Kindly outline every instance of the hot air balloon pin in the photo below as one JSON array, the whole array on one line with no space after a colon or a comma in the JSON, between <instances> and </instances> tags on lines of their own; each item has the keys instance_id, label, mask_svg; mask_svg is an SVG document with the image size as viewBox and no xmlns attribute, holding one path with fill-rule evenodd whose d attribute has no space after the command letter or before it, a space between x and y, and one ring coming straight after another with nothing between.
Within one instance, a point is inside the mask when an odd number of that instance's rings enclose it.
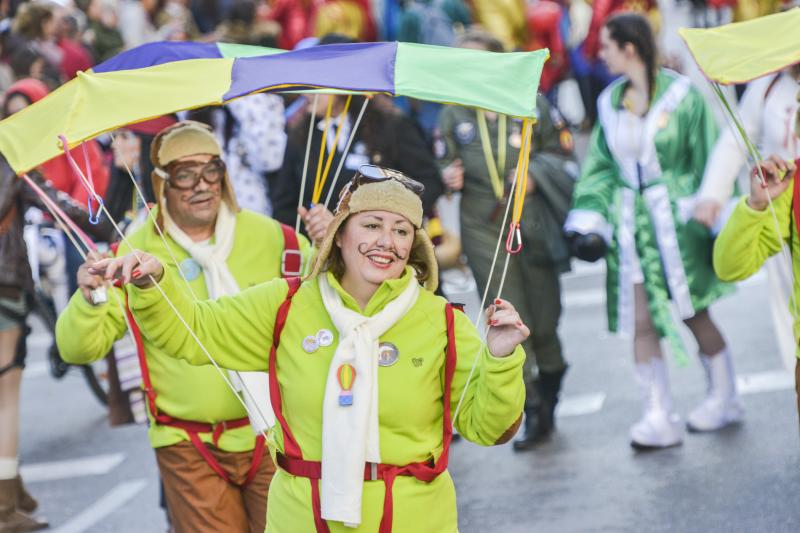
<instances>
[{"instance_id":1,"label":"hot air balloon pin","mask_svg":"<svg viewBox=\"0 0 800 533\"><path fill-rule=\"evenodd\" d=\"M337 371L337 376L341 391L339 397L339 406L351 406L353 403L353 396L352 389L356 376L356 372L353 366L349 364L341 364Z\"/></svg>"}]
</instances>

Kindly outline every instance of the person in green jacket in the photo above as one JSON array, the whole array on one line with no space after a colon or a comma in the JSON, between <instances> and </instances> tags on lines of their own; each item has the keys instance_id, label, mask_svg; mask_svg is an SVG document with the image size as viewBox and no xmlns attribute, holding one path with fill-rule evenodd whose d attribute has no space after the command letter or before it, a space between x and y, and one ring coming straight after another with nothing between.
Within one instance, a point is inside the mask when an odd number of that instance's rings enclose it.
<instances>
[{"instance_id":1,"label":"person in green jacket","mask_svg":"<svg viewBox=\"0 0 800 533\"><path fill-rule=\"evenodd\" d=\"M548 440L555 428L555 411L567 366L557 329L562 310L561 301L560 275L569 270L570 253L561 229L570 207L573 189L579 170L573 151L573 139L556 109L551 107L544 96L538 95L537 100L538 121L533 127L529 183L521 224L524 246L521 253L511 257L503 291L517 308L532 332L525 345L528 356L524 370L526 389L525 423L520 436L514 442L514 449L519 451L531 449ZM435 149L445 183L450 191L461 191L460 210L461 243L480 293L488 286L495 294L500 284L500 269L496 267L493 279L489 278L498 236L503 230L503 209L507 199L522 141L521 120L459 106L448 106L441 112ZM470 29L460 40L461 47L503 52L502 44L490 34ZM491 147L492 157L487 161L484 144Z\"/></svg>"},{"instance_id":2,"label":"person in green jacket","mask_svg":"<svg viewBox=\"0 0 800 533\"><path fill-rule=\"evenodd\" d=\"M256 427L266 426L259 416L248 422L247 411L228 388L221 376L212 367L196 367L174 358L136 331L143 350L140 356L149 422L149 437L156 454L171 522L177 532L248 531L261 533L265 528L268 485L275 468ZM197 122L184 121L163 130L154 139L150 156L154 164L153 183L158 205L154 214L117 251L123 255L130 251L129 245L158 257L183 279L176 289L190 299L201 300L220 297L284 275L298 275L302 269L301 253L310 254L310 244L273 220L238 207L221 155L221 149L209 127ZM103 358L114 342L122 338L139 318L135 313L126 317L124 291L110 287L105 303L97 303L91 292L104 284L87 269L97 256L81 267L78 276L80 286L57 322L56 338L63 360L73 364L86 364ZM247 385L250 392L241 394L253 412L268 411L267 375L232 374L229 378L239 389ZM257 391L263 386L263 409L259 408ZM158 233L153 218L164 231L164 238Z\"/></svg>"},{"instance_id":3,"label":"person in green jacket","mask_svg":"<svg viewBox=\"0 0 800 533\"><path fill-rule=\"evenodd\" d=\"M795 161L786 161L774 155L760 164L767 185L763 187L760 177L755 170L751 175L751 183L749 195L742 198L736 206L716 240L713 252L713 263L717 276L726 281L741 281L758 272L767 259L781 252L787 244L790 248L791 260L794 283L791 307L794 318L794 339L800 339L800 321L798 317L797 304L800 298L800 262L796 258L800 257L800 243L799 230L800 210L795 206L796 196L800 195L796 173L797 165ZM800 415L800 352L799 348L795 372L798 414ZM768 208L771 198L774 212Z\"/></svg>"},{"instance_id":4,"label":"person in green jacket","mask_svg":"<svg viewBox=\"0 0 800 533\"><path fill-rule=\"evenodd\" d=\"M130 304L148 337L167 352L195 364L209 364L200 343L227 369L269 371L272 404L278 423L274 429L278 470L271 485L267 532L457 532L455 489L446 467L453 425L465 439L487 446L508 441L520 425L525 392L521 374L525 355L520 345L530 333L510 303L497 299L486 311L490 327L485 345L467 317L432 292L439 281L432 245L422 226L421 184L398 172L365 164L346 187L308 279L276 280L215 301L193 302L182 293L174 269L148 254L140 253L96 262L92 271L109 279L119 276L128 285ZM185 321L186 328L171 310L168 298Z\"/></svg>"},{"instance_id":5,"label":"person in green jacket","mask_svg":"<svg viewBox=\"0 0 800 533\"><path fill-rule=\"evenodd\" d=\"M742 409L737 396L730 352L724 339L708 312L709 305L733 289L716 278L711 263L712 235L709 229L692 219L693 206L717 132L713 117L701 96L687 78L657 66L655 41L646 18L629 12L609 18L601 32L601 56L611 72L622 76L603 91L598 101L599 120L591 136L589 152L575 190L573 205L564 229L574 237L574 252L580 259L595 260L605 255L607 268L607 303L609 330L633 336L636 377L642 391L644 416L629 430L633 447L659 448L680 444L684 435L680 419L675 412L659 339L666 337L677 356L685 359L685 351L671 316L670 300L675 303L679 315L697 341L708 382L706 399L688 415L687 424L693 431L712 431L742 419Z\"/></svg>"}]
</instances>

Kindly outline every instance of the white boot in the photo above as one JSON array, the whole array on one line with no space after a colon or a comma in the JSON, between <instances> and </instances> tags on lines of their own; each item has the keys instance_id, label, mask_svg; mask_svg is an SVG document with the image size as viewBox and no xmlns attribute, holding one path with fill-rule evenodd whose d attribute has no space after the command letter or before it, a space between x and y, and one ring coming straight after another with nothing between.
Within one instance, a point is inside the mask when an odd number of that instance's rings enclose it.
<instances>
[{"instance_id":1,"label":"white boot","mask_svg":"<svg viewBox=\"0 0 800 533\"><path fill-rule=\"evenodd\" d=\"M735 375L729 350L726 348L719 353L711 357L701 354L700 358L706 372L707 382L707 395L701 404L690 413L687 419L687 425L690 430L699 432L714 431L741 420L743 416L743 410L736 391Z\"/></svg>"},{"instance_id":2,"label":"white boot","mask_svg":"<svg viewBox=\"0 0 800 533\"><path fill-rule=\"evenodd\" d=\"M661 357L654 357L647 363L636 363L636 379L641 390L644 403L644 410L643 417L630 428L631 445L635 448L663 448L681 444L683 436L683 428L679 416L672 412L672 399L669 384L666 364Z\"/></svg>"}]
</instances>

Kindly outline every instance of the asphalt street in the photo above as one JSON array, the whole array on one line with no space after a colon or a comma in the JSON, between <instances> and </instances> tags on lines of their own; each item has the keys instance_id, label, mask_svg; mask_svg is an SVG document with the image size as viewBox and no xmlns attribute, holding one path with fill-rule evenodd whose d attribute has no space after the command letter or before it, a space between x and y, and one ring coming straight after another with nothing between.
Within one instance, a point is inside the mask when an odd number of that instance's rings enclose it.
<instances>
[{"instance_id":1,"label":"asphalt street","mask_svg":"<svg viewBox=\"0 0 800 533\"><path fill-rule=\"evenodd\" d=\"M630 343L604 334L605 322L601 267L579 265L578 271L566 277L561 333L571 365L559 413L557 437L534 452L518 454L508 445L487 449L461 441L452 450L451 471L456 481L461 532L650 532L727 532L740 531L793 532L800 531L798 429L791 378L777 355L767 308L766 279L759 275L712 309L733 349L746 412L745 423L715 434L687 435L682 447L650 453L636 453L628 446L627 429L639 414L640 405L632 374ZM142 426L109 428L104 411L75 371L57 383L47 372L43 354L49 339L38 327L30 339L31 355L23 386L21 454L26 477L54 531L61 533L100 532L165 532L166 524L159 507L156 465ZM702 398L704 384L699 363L682 368L671 365L671 376L679 410L684 414Z\"/></svg>"}]
</instances>

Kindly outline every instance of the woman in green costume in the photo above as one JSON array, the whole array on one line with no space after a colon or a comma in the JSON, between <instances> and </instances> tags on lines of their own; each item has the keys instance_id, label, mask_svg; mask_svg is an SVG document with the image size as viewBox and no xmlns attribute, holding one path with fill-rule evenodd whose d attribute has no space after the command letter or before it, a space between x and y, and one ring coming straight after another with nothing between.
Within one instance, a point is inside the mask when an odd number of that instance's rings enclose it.
<instances>
[{"instance_id":1,"label":"woman in green costume","mask_svg":"<svg viewBox=\"0 0 800 533\"><path fill-rule=\"evenodd\" d=\"M740 419L743 413L736 394L732 365L727 345L707 310L711 303L731 290L715 276L711 263L712 237L708 229L691 219L695 195L702 181L706 160L716 138L716 125L703 99L686 78L657 66L655 41L647 21L637 14L620 14L608 20L601 33L601 56L612 73L621 75L598 98L599 120L592 134L590 150L574 194L573 206L564 228L573 238L574 253L581 259L595 260L605 254L607 265L607 306L610 331L633 335L636 378L643 392L644 416L629 430L633 447L661 448L682 443L683 426L672 408L672 399L659 339L666 337L677 356L685 358L685 352L671 318L670 299L676 304L678 314L696 338L708 381L708 394L701 404L688 415L687 425L691 431L713 431Z\"/></svg>"},{"instance_id":2,"label":"woman in green costume","mask_svg":"<svg viewBox=\"0 0 800 533\"><path fill-rule=\"evenodd\" d=\"M278 469L271 485L266 530L270 532L318 531L457 532L455 489L446 468L453 424L466 439L486 446L508 441L520 425L525 392L521 369L526 355L520 346L530 333L511 304L497 299L486 313L490 327L485 346L468 318L433 293L438 279L432 244L422 228L422 185L395 171L365 164L345 189L308 280L280 280L255 286L234 297L192 304L176 287L176 273L142 252L96 263L93 272L110 278L119 272L129 287L130 306L145 335L154 343L194 364L209 364L207 356L180 321L179 314L224 368L269 370L271 401L278 423L273 429ZM178 313L173 313L160 291L167 295ZM478 366L469 378L476 358Z\"/></svg>"}]
</instances>

